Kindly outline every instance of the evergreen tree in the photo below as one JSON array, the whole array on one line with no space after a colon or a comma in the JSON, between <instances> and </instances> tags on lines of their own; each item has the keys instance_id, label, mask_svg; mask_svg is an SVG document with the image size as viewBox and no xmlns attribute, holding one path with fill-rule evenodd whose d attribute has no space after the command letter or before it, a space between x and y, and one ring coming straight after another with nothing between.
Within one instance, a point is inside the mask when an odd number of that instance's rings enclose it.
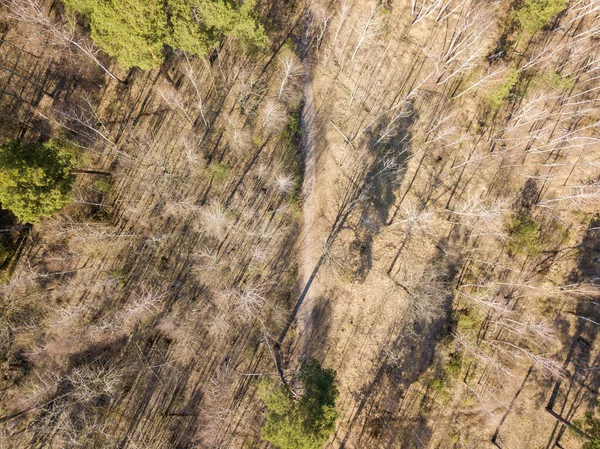
<instances>
[{"instance_id":1,"label":"evergreen tree","mask_svg":"<svg viewBox=\"0 0 600 449\"><path fill-rule=\"evenodd\" d=\"M156 68L163 60L163 49L165 45L197 55L204 55L217 46L223 36L230 36L252 46L265 47L266 37L263 27L252 17L256 0L245 0L237 7L232 0L63 0L68 9L78 12L86 17L89 23L93 40L109 54L114 57L125 67L139 67L143 69Z\"/></svg>"},{"instance_id":2,"label":"evergreen tree","mask_svg":"<svg viewBox=\"0 0 600 449\"><path fill-rule=\"evenodd\" d=\"M268 409L267 419L261 433L262 438L270 442L280 449L320 449L326 442L335 429L335 425L338 415L335 404L338 395L338 391L335 385L335 371L331 369L323 369L317 361L313 361L302 363L300 380L305 391L300 399L294 399L290 391L285 386L275 387L271 380L264 380L259 387L259 395L263 400Z\"/></svg>"},{"instance_id":3,"label":"evergreen tree","mask_svg":"<svg viewBox=\"0 0 600 449\"><path fill-rule=\"evenodd\" d=\"M522 30L532 34L540 30L549 23L551 19L566 9L567 5L566 0L524 0L513 14L513 19L516 25Z\"/></svg>"},{"instance_id":4,"label":"evergreen tree","mask_svg":"<svg viewBox=\"0 0 600 449\"><path fill-rule=\"evenodd\" d=\"M35 223L59 211L63 206L71 201L71 188L73 177L71 173L74 160L74 154L71 149L58 141L52 140L43 143L37 142L30 143L14 140L8 140L5 144L0 146L0 202L5 209L9 209L23 222Z\"/></svg>"}]
</instances>

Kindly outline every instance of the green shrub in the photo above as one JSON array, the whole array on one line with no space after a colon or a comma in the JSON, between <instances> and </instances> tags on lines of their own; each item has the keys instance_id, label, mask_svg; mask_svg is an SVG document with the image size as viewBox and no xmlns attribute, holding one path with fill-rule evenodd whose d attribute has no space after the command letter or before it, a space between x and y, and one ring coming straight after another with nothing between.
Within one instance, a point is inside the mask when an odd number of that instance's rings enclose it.
<instances>
[{"instance_id":1,"label":"green shrub","mask_svg":"<svg viewBox=\"0 0 600 449\"><path fill-rule=\"evenodd\" d=\"M107 194L111 192L112 190L112 185L110 181L105 177L104 177L94 181L93 186L96 191L102 194Z\"/></svg>"},{"instance_id":2,"label":"green shrub","mask_svg":"<svg viewBox=\"0 0 600 449\"><path fill-rule=\"evenodd\" d=\"M512 217L508 231L510 238L508 245L508 253L512 256L521 253L527 254L532 256L540 253L541 250L539 241L540 237L540 224L528 215L523 214L519 214Z\"/></svg>"},{"instance_id":3,"label":"green shrub","mask_svg":"<svg viewBox=\"0 0 600 449\"><path fill-rule=\"evenodd\" d=\"M287 138L292 145L294 143L300 138L302 130L301 127L301 123L300 110L298 110L290 114L287 129L285 132Z\"/></svg>"},{"instance_id":4,"label":"green shrub","mask_svg":"<svg viewBox=\"0 0 600 449\"><path fill-rule=\"evenodd\" d=\"M291 392L284 386L275 387L273 381L269 379L263 380L259 386L258 394L264 402L268 410L266 422L262 429L261 437L281 449L321 449L335 429L335 425L338 415L335 404L338 395L338 391L335 385L335 371L331 369L323 369L317 361L313 360L302 364L300 378L304 391L303 395L298 399L294 398Z\"/></svg>"},{"instance_id":5,"label":"green shrub","mask_svg":"<svg viewBox=\"0 0 600 449\"><path fill-rule=\"evenodd\" d=\"M439 377L436 377L430 381L429 386L433 391L439 392L443 389L444 385L444 379Z\"/></svg>"},{"instance_id":6,"label":"green shrub","mask_svg":"<svg viewBox=\"0 0 600 449\"><path fill-rule=\"evenodd\" d=\"M12 257L13 252L5 248L4 246L0 245L0 267L5 265L8 260Z\"/></svg>"},{"instance_id":7,"label":"green shrub","mask_svg":"<svg viewBox=\"0 0 600 449\"><path fill-rule=\"evenodd\" d=\"M550 20L561 12L567 7L567 0L524 0L520 6L513 12L512 18L513 22L517 28L525 32L532 34L540 30L549 23Z\"/></svg>"},{"instance_id":8,"label":"green shrub","mask_svg":"<svg viewBox=\"0 0 600 449\"><path fill-rule=\"evenodd\" d=\"M574 83L573 79L569 75L563 76L556 72L546 72L541 75L534 80L535 84L542 88L560 90L569 90L573 87Z\"/></svg>"},{"instance_id":9,"label":"green shrub","mask_svg":"<svg viewBox=\"0 0 600 449\"><path fill-rule=\"evenodd\" d=\"M264 145L265 141L264 139L257 135L253 135L252 137L252 141L253 143L256 147L260 147Z\"/></svg>"},{"instance_id":10,"label":"green shrub","mask_svg":"<svg viewBox=\"0 0 600 449\"><path fill-rule=\"evenodd\" d=\"M212 163L210 166L210 171L214 179L218 181L225 180L229 173L229 168L226 164L215 162L217 163Z\"/></svg>"},{"instance_id":11,"label":"green shrub","mask_svg":"<svg viewBox=\"0 0 600 449\"><path fill-rule=\"evenodd\" d=\"M446 371L449 377L455 378L460 374L462 367L462 354L459 352L454 352L449 355L449 360L446 366Z\"/></svg>"},{"instance_id":12,"label":"green shrub","mask_svg":"<svg viewBox=\"0 0 600 449\"><path fill-rule=\"evenodd\" d=\"M457 329L461 332L469 331L476 327L478 321L472 315L470 310L459 315L456 325Z\"/></svg>"},{"instance_id":13,"label":"green shrub","mask_svg":"<svg viewBox=\"0 0 600 449\"><path fill-rule=\"evenodd\" d=\"M519 74L516 69L512 69L504 83L499 86L488 94L486 98L486 101L492 111L496 111L503 105L504 101L508 98L511 93L513 89L517 84L519 80Z\"/></svg>"}]
</instances>

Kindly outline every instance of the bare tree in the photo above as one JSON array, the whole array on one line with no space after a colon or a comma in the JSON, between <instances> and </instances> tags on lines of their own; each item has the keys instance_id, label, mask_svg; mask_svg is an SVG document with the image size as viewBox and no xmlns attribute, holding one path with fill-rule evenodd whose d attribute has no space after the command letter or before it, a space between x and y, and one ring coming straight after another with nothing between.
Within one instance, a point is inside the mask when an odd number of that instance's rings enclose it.
<instances>
[{"instance_id":1,"label":"bare tree","mask_svg":"<svg viewBox=\"0 0 600 449\"><path fill-rule=\"evenodd\" d=\"M196 95L196 103L205 127L209 128L210 126L205 116L204 109L204 103L200 89L198 80L198 76L189 59L187 55L185 55L186 63L184 70L185 75L187 76L194 88Z\"/></svg>"},{"instance_id":2,"label":"bare tree","mask_svg":"<svg viewBox=\"0 0 600 449\"><path fill-rule=\"evenodd\" d=\"M202 218L208 233L213 236L219 239L222 239L231 224L228 211L221 203L215 200L210 203L207 207L205 207L202 213Z\"/></svg>"},{"instance_id":3,"label":"bare tree","mask_svg":"<svg viewBox=\"0 0 600 449\"><path fill-rule=\"evenodd\" d=\"M277 98L280 101L286 97L297 81L302 72L302 66L296 56L291 53L289 53L280 58L280 62L282 67L281 80L278 91Z\"/></svg>"},{"instance_id":4,"label":"bare tree","mask_svg":"<svg viewBox=\"0 0 600 449\"><path fill-rule=\"evenodd\" d=\"M367 45L377 37L382 32L383 22L381 16L379 13L379 7L375 7L372 11L358 27L359 35L358 40L354 49L351 59L353 61L358 53L359 49Z\"/></svg>"},{"instance_id":5,"label":"bare tree","mask_svg":"<svg viewBox=\"0 0 600 449\"><path fill-rule=\"evenodd\" d=\"M280 132L287 123L288 116L283 106L275 100L269 100L264 106L262 114L262 128L272 133Z\"/></svg>"},{"instance_id":6,"label":"bare tree","mask_svg":"<svg viewBox=\"0 0 600 449\"><path fill-rule=\"evenodd\" d=\"M8 18L17 21L40 27L51 43L55 45L70 45L76 48L88 57L106 73L112 78L122 83L125 82L120 79L99 60L97 56L98 51L89 40L79 37L76 28L76 20L72 19L63 24L57 22L51 19L43 6L38 3L34 0L2 0L2 4L10 10Z\"/></svg>"},{"instance_id":7,"label":"bare tree","mask_svg":"<svg viewBox=\"0 0 600 449\"><path fill-rule=\"evenodd\" d=\"M171 85L168 85L159 87L159 93L168 107L174 110L178 113L184 118L186 122L193 126L194 126L194 120L190 116L187 111L187 106L185 103L178 90Z\"/></svg>"},{"instance_id":8,"label":"bare tree","mask_svg":"<svg viewBox=\"0 0 600 449\"><path fill-rule=\"evenodd\" d=\"M596 181L586 185L577 185L569 187L570 193L566 195L554 198L539 201L537 205L547 207L552 203L565 202L573 202L571 203L582 205L586 203L593 203L593 205L597 205L600 200L600 181Z\"/></svg>"}]
</instances>

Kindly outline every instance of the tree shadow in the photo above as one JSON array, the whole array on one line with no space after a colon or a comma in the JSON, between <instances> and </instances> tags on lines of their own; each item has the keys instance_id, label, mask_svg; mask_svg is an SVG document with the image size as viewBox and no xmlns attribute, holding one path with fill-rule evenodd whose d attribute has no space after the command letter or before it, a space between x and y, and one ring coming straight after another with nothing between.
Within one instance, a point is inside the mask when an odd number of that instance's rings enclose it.
<instances>
[{"instance_id":1,"label":"tree shadow","mask_svg":"<svg viewBox=\"0 0 600 449\"><path fill-rule=\"evenodd\" d=\"M306 341L302 356L303 361L313 359L322 360L326 357L329 331L331 326L331 320L332 316L331 305L329 299L322 296L312 299L313 305L310 311L310 316L306 318L310 324L305 335L299 336L298 341Z\"/></svg>"},{"instance_id":2,"label":"tree shadow","mask_svg":"<svg viewBox=\"0 0 600 449\"><path fill-rule=\"evenodd\" d=\"M364 281L372 266L372 257L371 253L373 238L388 221L390 210L395 200L395 193L402 183L406 170L406 163L411 154L412 128L413 123L418 119L418 115L412 103L398 115L389 115L381 118L368 133L367 149L374 159L366 173L365 182L365 191L368 197L362 210L359 224L355 229L355 239L350 244L350 253L356 255L353 265L353 272L358 281Z\"/></svg>"},{"instance_id":3,"label":"tree shadow","mask_svg":"<svg viewBox=\"0 0 600 449\"><path fill-rule=\"evenodd\" d=\"M418 318L405 321L399 333L389 345L381 350L378 357L379 367L373 379L362 388L357 395L357 405L344 435L339 435L340 447L346 447L352 435L356 435L352 441L358 447L395 447L399 442L416 447L425 447L433 432L426 421L420 417L414 418L406 416L406 412L417 407L423 407L427 397L420 397L420 405L407 392L412 384L434 364L437 344L449 334L452 325L451 314L453 299L451 286L459 271L460 259L452 249L452 243L444 239L437 244L438 252L430 262L430 269L436 269L443 265L448 267L440 279L447 288L441 290L439 311L433 319ZM361 425L360 431L354 429Z\"/></svg>"},{"instance_id":4,"label":"tree shadow","mask_svg":"<svg viewBox=\"0 0 600 449\"><path fill-rule=\"evenodd\" d=\"M546 448L550 449L559 443L568 427L572 427L572 422L576 417L581 415L581 408L592 413L597 406L597 400L600 390L600 374L596 368L600 363L600 349L597 342L598 328L600 321L600 295L593 293L579 295L573 314L578 318L569 343L569 349L562 368L572 373L567 379L556 379L550 396L546 405L546 410L557 420L549 437ZM596 217L591 223L584 237L579 249L579 258L577 267L570 275L569 282L574 284L581 283L597 284L598 276L600 272L600 239L598 239L598 228L600 224L600 218Z\"/></svg>"}]
</instances>

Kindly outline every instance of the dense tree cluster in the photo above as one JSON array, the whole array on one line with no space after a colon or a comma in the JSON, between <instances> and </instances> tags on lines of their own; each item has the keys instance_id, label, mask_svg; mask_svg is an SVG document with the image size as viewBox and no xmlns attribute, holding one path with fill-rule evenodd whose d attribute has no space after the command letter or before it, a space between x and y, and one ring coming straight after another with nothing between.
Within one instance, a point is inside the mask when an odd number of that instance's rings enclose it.
<instances>
[{"instance_id":1,"label":"dense tree cluster","mask_svg":"<svg viewBox=\"0 0 600 449\"><path fill-rule=\"evenodd\" d=\"M227 0L64 0L66 7L85 16L89 23L93 40L109 54L114 57L125 67L139 67L143 69L150 69L158 66L163 60L163 48L167 46L196 55L204 55L217 46L223 36L229 36L256 47L265 47L266 37L263 27L255 19L253 15L255 0L245 0L239 6Z\"/></svg>"},{"instance_id":2,"label":"dense tree cluster","mask_svg":"<svg viewBox=\"0 0 600 449\"><path fill-rule=\"evenodd\" d=\"M521 4L514 12L513 17L515 24L521 29L526 32L533 33L538 31L548 24L551 19L561 12L565 10L567 4L566 0L524 0Z\"/></svg>"}]
</instances>

